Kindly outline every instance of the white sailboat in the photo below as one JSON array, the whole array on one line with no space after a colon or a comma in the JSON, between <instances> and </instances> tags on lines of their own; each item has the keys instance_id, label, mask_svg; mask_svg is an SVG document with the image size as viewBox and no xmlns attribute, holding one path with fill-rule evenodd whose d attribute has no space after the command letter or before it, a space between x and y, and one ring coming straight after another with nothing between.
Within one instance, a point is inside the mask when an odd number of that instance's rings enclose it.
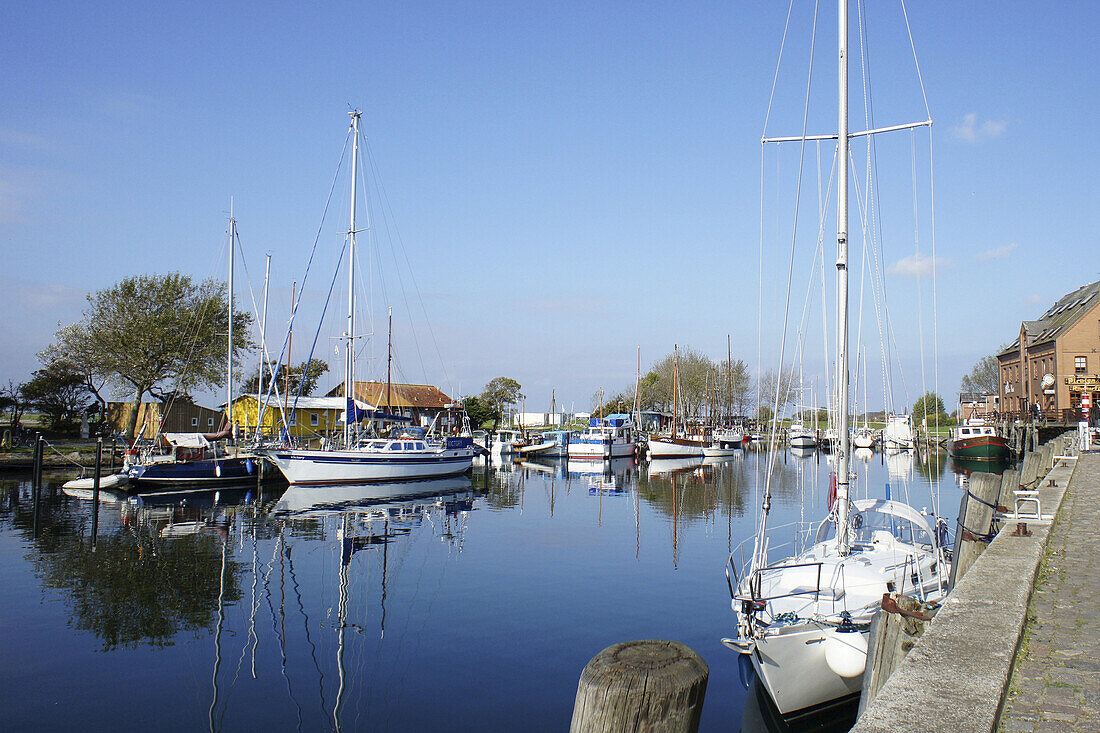
<instances>
[{"instance_id":1,"label":"white sailboat","mask_svg":"<svg viewBox=\"0 0 1100 733\"><path fill-rule=\"evenodd\" d=\"M462 474L471 467L473 459L473 445L471 437L447 437L431 441L418 428L396 428L385 438L361 438L351 425L360 419L372 417L369 411L364 415L352 397L354 393L356 234L357 172L360 164L359 141L360 110L351 111L352 156L350 188L350 221L347 237L349 248L348 327L345 337L345 393L347 405L344 422L343 446L339 449L313 450L272 448L259 451L277 467L291 484L313 485L342 484L376 481L402 481L411 479L447 477Z\"/></svg>"},{"instance_id":2,"label":"white sailboat","mask_svg":"<svg viewBox=\"0 0 1100 733\"><path fill-rule=\"evenodd\" d=\"M851 500L850 431L842 428L837 435L835 500L830 502L830 512L810 536L797 535L796 553L773 562L768 551L784 547L767 536L771 485L766 481L759 533L730 556L727 575L739 636L722 640L724 644L746 657L781 714L786 715L859 693L865 666L869 624L885 593L906 593L932 603L943 598L950 567L926 516L901 503L884 499ZM849 426L848 303L848 164L849 158L848 103L848 0L839 0L839 83L837 237L836 425ZM931 123L918 123L893 130Z\"/></svg>"}]
</instances>

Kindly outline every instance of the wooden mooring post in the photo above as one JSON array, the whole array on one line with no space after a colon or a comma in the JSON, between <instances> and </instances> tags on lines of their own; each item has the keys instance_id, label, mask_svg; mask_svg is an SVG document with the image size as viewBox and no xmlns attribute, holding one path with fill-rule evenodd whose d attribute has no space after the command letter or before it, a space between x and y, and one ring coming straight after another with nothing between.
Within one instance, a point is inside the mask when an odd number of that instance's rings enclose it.
<instances>
[{"instance_id":1,"label":"wooden mooring post","mask_svg":"<svg viewBox=\"0 0 1100 733\"><path fill-rule=\"evenodd\" d=\"M924 632L935 611L933 607L909 596L894 593L883 595L881 607L872 620L869 635L866 668L863 678L858 714L862 715L865 709Z\"/></svg>"},{"instance_id":2,"label":"wooden mooring post","mask_svg":"<svg viewBox=\"0 0 1100 733\"><path fill-rule=\"evenodd\" d=\"M44 440L41 433L37 433L36 438L32 464L32 500L33 522L33 536L37 539L39 532L40 499L42 476L42 467Z\"/></svg>"},{"instance_id":3,"label":"wooden mooring post","mask_svg":"<svg viewBox=\"0 0 1100 733\"><path fill-rule=\"evenodd\" d=\"M103 441L101 436L97 441L94 475L93 481L92 504L91 546L93 551L96 549L98 530L98 520L100 497L100 487L102 463L102 455Z\"/></svg>"},{"instance_id":4,"label":"wooden mooring post","mask_svg":"<svg viewBox=\"0 0 1100 733\"><path fill-rule=\"evenodd\" d=\"M710 668L699 655L682 643L662 640L644 640L616 644L603 650L585 666L579 681L570 731L574 733L661 731L671 733L693 733L698 730Z\"/></svg>"},{"instance_id":5,"label":"wooden mooring post","mask_svg":"<svg viewBox=\"0 0 1100 733\"><path fill-rule=\"evenodd\" d=\"M1001 477L988 473L974 473L969 477L967 489L963 496L960 507L949 587L953 588L973 563L981 554L989 543L993 517L1001 486Z\"/></svg>"}]
</instances>

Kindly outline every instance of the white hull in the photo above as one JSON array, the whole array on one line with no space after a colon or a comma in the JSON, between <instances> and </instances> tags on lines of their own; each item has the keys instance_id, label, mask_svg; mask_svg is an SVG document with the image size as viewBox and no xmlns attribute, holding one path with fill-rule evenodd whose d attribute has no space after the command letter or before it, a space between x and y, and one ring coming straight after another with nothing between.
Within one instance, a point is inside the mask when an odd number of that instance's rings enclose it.
<instances>
[{"instance_id":1,"label":"white hull","mask_svg":"<svg viewBox=\"0 0 1100 733\"><path fill-rule=\"evenodd\" d=\"M446 477L462 474L471 467L473 458L472 448L444 450L407 451L396 455L388 455L380 451L346 451L278 450L264 451L264 456L279 468L289 483L309 485L340 484Z\"/></svg>"},{"instance_id":2,"label":"white hull","mask_svg":"<svg viewBox=\"0 0 1100 733\"><path fill-rule=\"evenodd\" d=\"M648 442L648 456L653 459L667 458L700 457L704 455L704 443L693 441L686 444L659 439L651 437Z\"/></svg>"},{"instance_id":3,"label":"white hull","mask_svg":"<svg viewBox=\"0 0 1100 733\"><path fill-rule=\"evenodd\" d=\"M573 459L595 459L599 460L624 457L633 455L635 451L634 443L570 443L568 447L568 458Z\"/></svg>"},{"instance_id":4,"label":"white hull","mask_svg":"<svg viewBox=\"0 0 1100 733\"><path fill-rule=\"evenodd\" d=\"M702 453L704 457L725 457L737 455L741 452L739 449L727 448L712 446L702 448Z\"/></svg>"},{"instance_id":5,"label":"white hull","mask_svg":"<svg viewBox=\"0 0 1100 733\"><path fill-rule=\"evenodd\" d=\"M101 475L100 480L100 490L118 488L127 485L130 477L126 474L120 473L118 474ZM94 488L94 477L86 477L84 478L71 480L63 484L63 489L76 490L85 490L92 491ZM69 494L75 496L77 494Z\"/></svg>"},{"instance_id":6,"label":"white hull","mask_svg":"<svg viewBox=\"0 0 1100 733\"><path fill-rule=\"evenodd\" d=\"M796 435L791 435L789 439L790 446L794 448L812 448L817 445L817 441L815 437L811 435L800 434Z\"/></svg>"},{"instance_id":7,"label":"white hull","mask_svg":"<svg viewBox=\"0 0 1100 733\"><path fill-rule=\"evenodd\" d=\"M873 447L875 440L873 436L857 434L852 439L852 443L855 448L869 449Z\"/></svg>"},{"instance_id":8,"label":"white hull","mask_svg":"<svg viewBox=\"0 0 1100 733\"><path fill-rule=\"evenodd\" d=\"M848 678L842 677L831 670L825 660L824 646L825 632L819 624L807 623L785 629L784 633L758 640L755 652L750 655L753 667L780 713L784 715L846 697L861 692L862 675Z\"/></svg>"}]
</instances>

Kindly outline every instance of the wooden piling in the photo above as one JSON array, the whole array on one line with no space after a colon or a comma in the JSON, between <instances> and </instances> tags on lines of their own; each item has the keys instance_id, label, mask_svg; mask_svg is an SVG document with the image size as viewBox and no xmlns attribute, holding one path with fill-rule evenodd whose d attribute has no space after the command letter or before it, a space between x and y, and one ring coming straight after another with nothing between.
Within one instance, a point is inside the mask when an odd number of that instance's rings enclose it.
<instances>
[{"instance_id":1,"label":"wooden piling","mask_svg":"<svg viewBox=\"0 0 1100 733\"><path fill-rule=\"evenodd\" d=\"M995 505L1000 493L1001 478L994 474L984 473L973 473L970 477L960 508L959 522L957 526L949 588L953 588L988 545L987 535L990 533Z\"/></svg>"},{"instance_id":2,"label":"wooden piling","mask_svg":"<svg viewBox=\"0 0 1100 733\"><path fill-rule=\"evenodd\" d=\"M1005 508L1009 512L1015 512L1015 496L1014 492L1019 489L1020 477L1020 472L1016 469L1006 469L1001 476L1001 482L999 496L997 500L998 505Z\"/></svg>"},{"instance_id":3,"label":"wooden piling","mask_svg":"<svg viewBox=\"0 0 1100 733\"><path fill-rule=\"evenodd\" d=\"M97 439L95 466L93 481L92 507L91 545L94 552L96 547L98 532L98 520L100 497L100 487L102 463L102 454L103 442L101 437Z\"/></svg>"},{"instance_id":4,"label":"wooden piling","mask_svg":"<svg viewBox=\"0 0 1100 733\"><path fill-rule=\"evenodd\" d=\"M32 466L32 499L33 521L33 536L37 538L39 531L40 499L40 493L42 477L42 467L44 440L40 432L36 437Z\"/></svg>"},{"instance_id":5,"label":"wooden piling","mask_svg":"<svg viewBox=\"0 0 1100 733\"><path fill-rule=\"evenodd\" d=\"M684 644L674 641L646 640L621 643L605 648L585 666L579 681L570 731L574 733L656 731L674 733L694 733L698 728L710 669L701 657Z\"/></svg>"},{"instance_id":6,"label":"wooden piling","mask_svg":"<svg viewBox=\"0 0 1100 733\"><path fill-rule=\"evenodd\" d=\"M1024 456L1024 460L1020 472L1020 485L1027 487L1032 487L1038 476L1039 455L1033 452L1029 452Z\"/></svg>"},{"instance_id":7,"label":"wooden piling","mask_svg":"<svg viewBox=\"0 0 1100 733\"><path fill-rule=\"evenodd\" d=\"M865 709L924 632L934 613L933 607L909 596L894 593L884 595L881 609L873 617L869 633L867 659L858 712L860 716Z\"/></svg>"}]
</instances>

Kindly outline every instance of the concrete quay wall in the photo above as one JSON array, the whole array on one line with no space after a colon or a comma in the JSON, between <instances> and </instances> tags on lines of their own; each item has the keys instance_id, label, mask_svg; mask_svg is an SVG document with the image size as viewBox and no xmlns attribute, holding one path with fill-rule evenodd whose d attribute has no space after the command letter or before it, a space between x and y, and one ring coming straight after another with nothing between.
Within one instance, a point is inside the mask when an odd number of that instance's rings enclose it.
<instances>
[{"instance_id":1,"label":"concrete quay wall","mask_svg":"<svg viewBox=\"0 0 1100 733\"><path fill-rule=\"evenodd\" d=\"M852 733L896 733L900 731L996 731L1016 655L1023 633L1035 580L1051 534L1051 522L1028 522L1029 536L1015 536L1016 521L1009 521L952 591L932 623L857 721ZM1063 460L1040 468L1040 499L1043 515L1056 515L1078 462ZM1100 461L1100 454L1083 454L1079 461Z\"/></svg>"}]
</instances>

